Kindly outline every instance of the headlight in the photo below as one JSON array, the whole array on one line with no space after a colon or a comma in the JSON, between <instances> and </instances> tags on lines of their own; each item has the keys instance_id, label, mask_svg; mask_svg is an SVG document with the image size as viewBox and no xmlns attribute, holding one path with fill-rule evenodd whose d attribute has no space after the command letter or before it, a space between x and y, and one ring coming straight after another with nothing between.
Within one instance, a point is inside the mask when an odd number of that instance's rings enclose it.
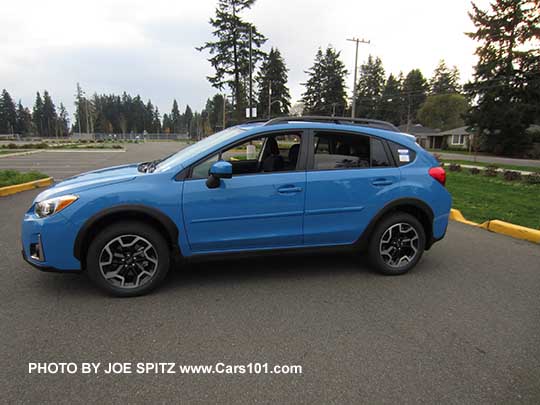
<instances>
[{"instance_id":1,"label":"headlight","mask_svg":"<svg viewBox=\"0 0 540 405\"><path fill-rule=\"evenodd\" d=\"M34 212L37 216L41 218L50 216L56 213L61 211L68 206L77 200L79 196L73 195L67 195L44 200L35 204Z\"/></svg>"}]
</instances>

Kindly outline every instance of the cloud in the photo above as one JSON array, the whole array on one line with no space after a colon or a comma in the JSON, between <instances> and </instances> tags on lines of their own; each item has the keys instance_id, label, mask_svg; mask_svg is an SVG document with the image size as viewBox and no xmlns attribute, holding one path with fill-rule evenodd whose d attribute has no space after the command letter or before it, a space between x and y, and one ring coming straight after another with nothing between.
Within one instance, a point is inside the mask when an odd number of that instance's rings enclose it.
<instances>
[{"instance_id":1,"label":"cloud","mask_svg":"<svg viewBox=\"0 0 540 405\"><path fill-rule=\"evenodd\" d=\"M212 71L205 54L194 49L210 39L212 28L208 23L218 1L210 0L188 2L173 0L98 0L91 2L64 0L49 2L31 0L22 2L7 2L0 17L0 69L1 87L7 88L15 99L21 98L26 105L33 105L36 90L48 89L58 104L61 100L72 112L76 83L80 82L87 93L120 93L124 91L151 99L164 112L169 111L174 97L183 106L187 103L196 109L202 109L206 99L216 92L205 79ZM264 48L279 47L290 70L288 79L294 101L300 98L306 78L304 71L311 66L317 48L331 44L340 51L349 72L353 72L354 46L345 40L353 36L367 37L372 44L360 47L360 62L370 53L381 57L387 73L420 68L428 77L440 58L446 58L448 65L458 65L465 79L470 77L474 60L474 43L463 34L472 27L466 13L470 6L468 0L418 0L414 2L390 1L365 3L352 0L337 0L331 3L321 0L260 0L245 14L269 39ZM489 0L478 0L479 5L484 8ZM352 75L346 82L352 88Z\"/></svg>"}]
</instances>

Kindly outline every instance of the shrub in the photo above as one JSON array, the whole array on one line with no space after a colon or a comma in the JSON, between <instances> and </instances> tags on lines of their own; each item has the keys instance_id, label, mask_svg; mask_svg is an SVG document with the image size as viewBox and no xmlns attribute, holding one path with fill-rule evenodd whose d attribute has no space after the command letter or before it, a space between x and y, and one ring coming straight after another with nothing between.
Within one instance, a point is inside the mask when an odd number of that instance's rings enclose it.
<instances>
[{"instance_id":1,"label":"shrub","mask_svg":"<svg viewBox=\"0 0 540 405\"><path fill-rule=\"evenodd\" d=\"M496 177L498 173L498 169L496 166L487 166L485 170L484 171L484 175L488 177Z\"/></svg>"},{"instance_id":2,"label":"shrub","mask_svg":"<svg viewBox=\"0 0 540 405\"><path fill-rule=\"evenodd\" d=\"M540 173L531 173L531 174L524 176L524 181L529 184L540 184Z\"/></svg>"},{"instance_id":3,"label":"shrub","mask_svg":"<svg viewBox=\"0 0 540 405\"><path fill-rule=\"evenodd\" d=\"M475 175L479 174L480 173L480 169L479 169L475 167L469 169L470 173L470 174Z\"/></svg>"},{"instance_id":4,"label":"shrub","mask_svg":"<svg viewBox=\"0 0 540 405\"><path fill-rule=\"evenodd\" d=\"M449 166L449 171L456 172L460 172L462 169L460 164L451 163Z\"/></svg>"},{"instance_id":5,"label":"shrub","mask_svg":"<svg viewBox=\"0 0 540 405\"><path fill-rule=\"evenodd\" d=\"M9 143L7 146L8 149L18 149L18 145L14 143Z\"/></svg>"},{"instance_id":6,"label":"shrub","mask_svg":"<svg viewBox=\"0 0 540 405\"><path fill-rule=\"evenodd\" d=\"M114 149L120 149L124 148L120 145L116 144L111 147Z\"/></svg>"},{"instance_id":7,"label":"shrub","mask_svg":"<svg viewBox=\"0 0 540 405\"><path fill-rule=\"evenodd\" d=\"M522 180L521 179L521 173L516 171L506 170L503 174L504 179L508 181Z\"/></svg>"}]
</instances>

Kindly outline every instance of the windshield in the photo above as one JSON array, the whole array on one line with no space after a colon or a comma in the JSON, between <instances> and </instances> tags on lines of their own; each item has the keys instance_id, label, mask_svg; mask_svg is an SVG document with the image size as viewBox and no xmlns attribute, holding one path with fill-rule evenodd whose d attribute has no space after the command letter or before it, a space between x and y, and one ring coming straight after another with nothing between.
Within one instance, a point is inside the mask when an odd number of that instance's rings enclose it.
<instances>
[{"instance_id":1,"label":"windshield","mask_svg":"<svg viewBox=\"0 0 540 405\"><path fill-rule=\"evenodd\" d=\"M178 166L184 161L206 150L210 149L224 140L234 136L244 131L244 129L237 127L231 127L208 137L200 141L181 150L160 162L156 167L154 171L157 172L162 172Z\"/></svg>"}]
</instances>

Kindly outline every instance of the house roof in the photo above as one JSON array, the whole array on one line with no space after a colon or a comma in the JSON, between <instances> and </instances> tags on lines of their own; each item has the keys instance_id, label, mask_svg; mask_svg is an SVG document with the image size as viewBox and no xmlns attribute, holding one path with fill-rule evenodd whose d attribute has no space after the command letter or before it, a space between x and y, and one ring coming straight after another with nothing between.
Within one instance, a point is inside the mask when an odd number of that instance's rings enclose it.
<instances>
[{"instance_id":1,"label":"house roof","mask_svg":"<svg viewBox=\"0 0 540 405\"><path fill-rule=\"evenodd\" d=\"M469 135L471 132L466 129L469 127L465 126L460 127L456 128L441 132L440 134L443 135Z\"/></svg>"},{"instance_id":2,"label":"house roof","mask_svg":"<svg viewBox=\"0 0 540 405\"><path fill-rule=\"evenodd\" d=\"M437 135L441 132L439 131L441 130L422 126L422 125L418 124L410 125L407 131L407 124L405 124L400 126L399 125L399 129L404 132L409 133L413 135L422 135L426 136L431 135Z\"/></svg>"}]
</instances>

